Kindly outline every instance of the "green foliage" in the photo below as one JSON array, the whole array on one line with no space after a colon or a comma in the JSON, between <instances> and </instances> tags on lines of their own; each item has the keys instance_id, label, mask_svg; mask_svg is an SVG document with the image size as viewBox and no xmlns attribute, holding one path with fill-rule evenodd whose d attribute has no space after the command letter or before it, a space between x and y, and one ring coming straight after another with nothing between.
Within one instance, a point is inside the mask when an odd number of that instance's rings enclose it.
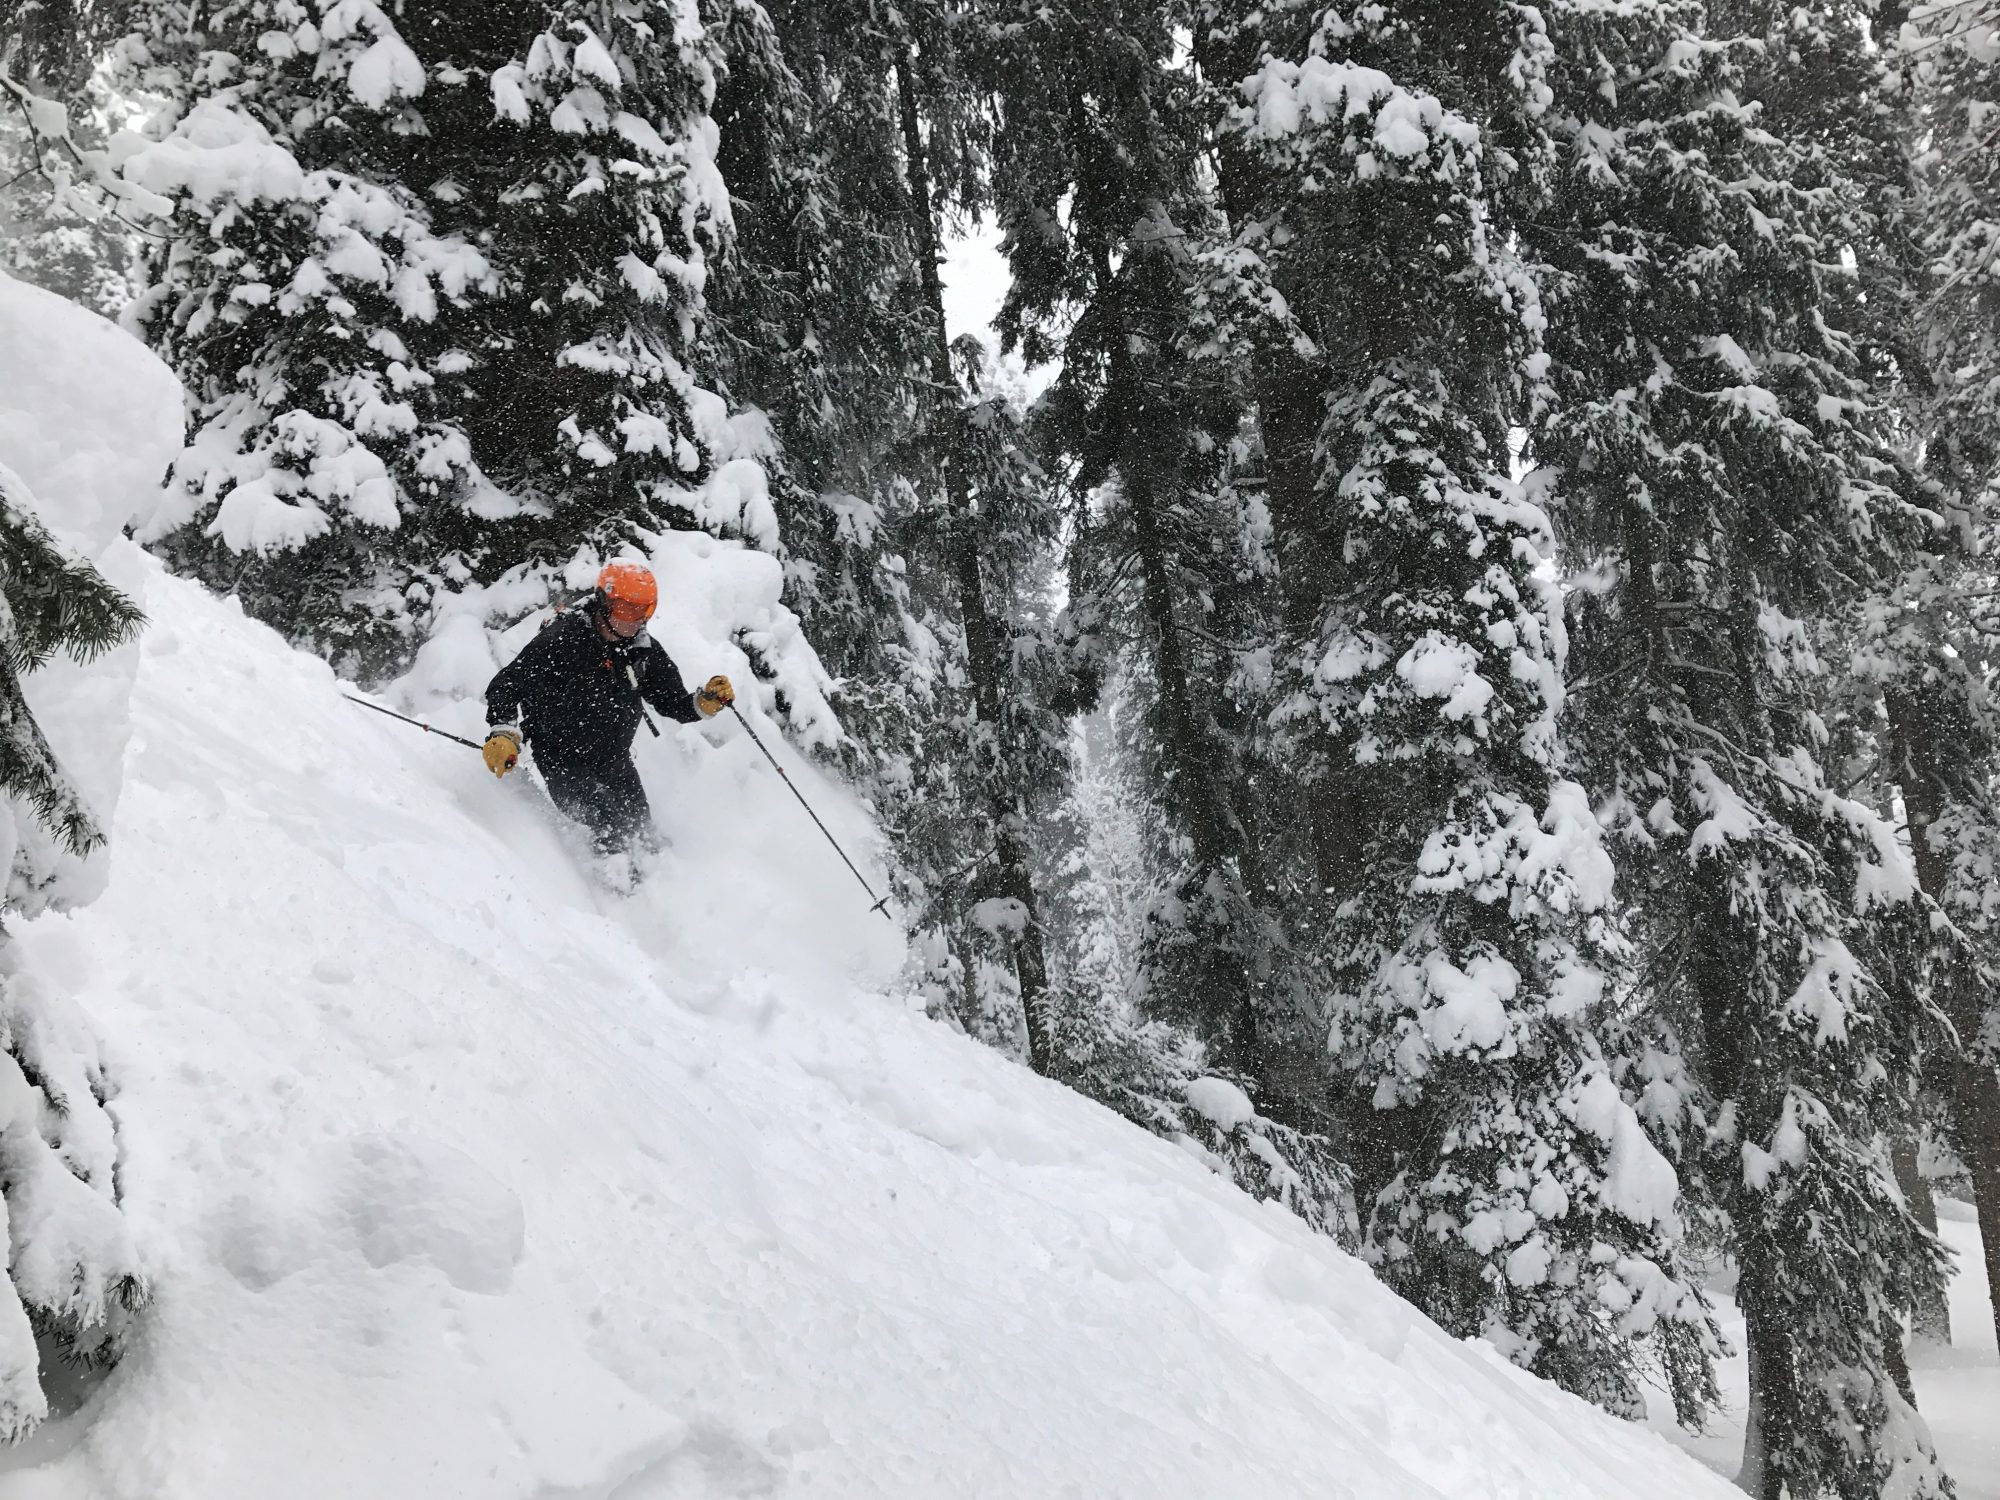
<instances>
[{"instance_id":1,"label":"green foliage","mask_svg":"<svg viewBox=\"0 0 2000 1500\"><path fill-rule=\"evenodd\" d=\"M0 653L19 674L41 667L58 649L83 663L134 638L145 616L129 598L106 582L93 566L69 556L28 508L13 476L0 469L0 588L12 618L12 629L0 644Z\"/></svg>"},{"instance_id":2,"label":"green foliage","mask_svg":"<svg viewBox=\"0 0 2000 1500\"><path fill-rule=\"evenodd\" d=\"M1859 28L1773 14L1771 48L1800 54L1763 109L1746 101L1766 85L1737 71L1740 53L1698 41L1699 9L1662 2L1614 18L1586 3L1549 8L1563 171L1522 229L1547 294L1553 394L1531 432L1532 451L1563 492L1562 540L1580 580L1573 605L1577 740L1600 796L1640 950L1653 956L1638 981L1687 1038L1692 1091L1675 1090L1692 1128L1676 1129L1683 1182L1727 1213L1757 1360L1768 1482L1798 1494L1870 1492L1905 1462L1912 1494L1946 1492L1927 1444L1906 1445L1881 1332L1940 1266L1938 1248L1902 1202L1875 1142L1885 1122L1908 1118L1923 1053L1942 1035L1930 995L1903 983L1898 957L1923 922L1907 857L1888 817L1839 790L1832 731L1847 690L1830 672L1876 588L1894 585L1905 540L1923 532L1880 400L1895 297L1885 285L1865 304L1842 253L1864 253L1874 275L1895 269L1867 213L1846 116L1871 117L1875 104Z\"/></svg>"},{"instance_id":3,"label":"green foliage","mask_svg":"<svg viewBox=\"0 0 2000 1500\"><path fill-rule=\"evenodd\" d=\"M1060 985L1051 998L1051 1029L1057 1061L1055 1077L1141 1127L1188 1146L1253 1197L1277 1202L1315 1229L1353 1248L1357 1240L1352 1175L1332 1140L1253 1113L1245 1120L1225 1125L1207 1117L1190 1099L1190 1088L1205 1079L1238 1084L1207 1069L1202 1048L1187 1030L1143 1017L1116 996L1074 981Z\"/></svg>"},{"instance_id":4,"label":"green foliage","mask_svg":"<svg viewBox=\"0 0 2000 1500\"><path fill-rule=\"evenodd\" d=\"M706 278L730 231L709 115L719 59L705 35L680 48L657 45L679 25L672 5L499 5L470 16L454 5L342 6L321 25L293 0L266 0L187 17L162 0L127 70L131 87L168 99L166 139L125 168L172 204L171 236L152 245L136 322L190 388L197 410L189 446L176 465L174 495L143 538L289 634L370 675L407 665L438 592L615 541L633 525L694 526L775 545L761 487L706 493L706 481L752 439L729 426L722 398L702 385Z\"/></svg>"},{"instance_id":5,"label":"green foliage","mask_svg":"<svg viewBox=\"0 0 2000 1500\"><path fill-rule=\"evenodd\" d=\"M22 693L21 678L60 651L84 662L133 638L145 619L141 611L88 564L67 555L30 509L30 498L16 476L0 466L0 596L5 602L5 620L0 625L0 789L23 800L72 853L84 854L104 843L105 834L50 749Z\"/></svg>"}]
</instances>

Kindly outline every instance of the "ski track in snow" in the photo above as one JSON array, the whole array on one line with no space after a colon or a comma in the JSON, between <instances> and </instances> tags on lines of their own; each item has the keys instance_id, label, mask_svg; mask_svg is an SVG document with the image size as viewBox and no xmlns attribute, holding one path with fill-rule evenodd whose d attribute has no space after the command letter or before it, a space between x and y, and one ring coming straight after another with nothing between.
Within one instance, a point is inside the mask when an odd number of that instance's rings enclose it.
<instances>
[{"instance_id":1,"label":"ski track in snow","mask_svg":"<svg viewBox=\"0 0 2000 1500\"><path fill-rule=\"evenodd\" d=\"M1121 1500L1300 1494L1323 1500L1695 1500L1737 1493L1655 1433L1616 1422L1439 1332L1281 1209L1249 1201L1182 1153L888 999L901 949L749 744L726 723L673 732L638 749L672 852L638 895L621 902L584 879L532 787L489 779L472 752L345 705L329 670L149 563L146 631L109 892L89 909L19 925L23 962L82 998L116 1065L126 1201L152 1263L158 1298L126 1360L79 1413L48 1423L0 1472L3 1500L307 1500L318 1497L645 1500L772 1496ZM794 770L844 838L865 846L866 822L823 778ZM447 728L475 730L478 710L464 704Z\"/></svg>"}]
</instances>

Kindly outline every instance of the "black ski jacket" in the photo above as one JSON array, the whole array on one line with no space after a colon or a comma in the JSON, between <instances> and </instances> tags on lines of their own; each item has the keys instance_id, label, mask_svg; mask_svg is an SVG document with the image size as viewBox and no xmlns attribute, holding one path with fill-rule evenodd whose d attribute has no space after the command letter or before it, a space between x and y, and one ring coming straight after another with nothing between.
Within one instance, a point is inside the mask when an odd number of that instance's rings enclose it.
<instances>
[{"instance_id":1,"label":"black ski jacket","mask_svg":"<svg viewBox=\"0 0 2000 1500\"><path fill-rule=\"evenodd\" d=\"M538 760L576 767L607 766L626 760L643 714L642 701L677 722L696 722L701 716L676 667L661 646L643 636L631 642L602 640L587 608L560 613L490 683L486 694L489 726L517 725L534 747Z\"/></svg>"}]
</instances>

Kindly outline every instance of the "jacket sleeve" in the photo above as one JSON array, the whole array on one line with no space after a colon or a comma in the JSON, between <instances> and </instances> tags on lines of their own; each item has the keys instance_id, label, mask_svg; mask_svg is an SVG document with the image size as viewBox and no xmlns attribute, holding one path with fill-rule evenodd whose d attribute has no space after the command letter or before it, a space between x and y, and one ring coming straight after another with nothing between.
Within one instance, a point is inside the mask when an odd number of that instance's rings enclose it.
<instances>
[{"instance_id":1,"label":"jacket sleeve","mask_svg":"<svg viewBox=\"0 0 2000 1500\"><path fill-rule=\"evenodd\" d=\"M680 671L658 642L650 642L646 656L642 692L645 701L666 717L681 723L697 722L702 716L695 704L694 694L683 686Z\"/></svg>"},{"instance_id":2,"label":"jacket sleeve","mask_svg":"<svg viewBox=\"0 0 2000 1500\"><path fill-rule=\"evenodd\" d=\"M487 719L489 726L521 726L526 705L539 695L540 685L547 672L554 650L556 630L553 626L543 630L530 641L515 658L493 677L486 691Z\"/></svg>"}]
</instances>

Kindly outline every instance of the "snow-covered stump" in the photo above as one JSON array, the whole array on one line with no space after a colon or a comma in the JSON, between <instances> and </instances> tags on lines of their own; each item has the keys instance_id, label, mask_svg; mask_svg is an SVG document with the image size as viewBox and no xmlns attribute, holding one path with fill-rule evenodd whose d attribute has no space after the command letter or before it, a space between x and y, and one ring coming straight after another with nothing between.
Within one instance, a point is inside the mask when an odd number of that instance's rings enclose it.
<instances>
[{"instance_id":1,"label":"snow-covered stump","mask_svg":"<svg viewBox=\"0 0 2000 1500\"><path fill-rule=\"evenodd\" d=\"M141 614L129 595L142 561L122 530L158 500L160 476L180 441L181 399L178 382L130 337L74 304L0 275L0 863L8 872L0 911L17 916L65 910L95 898L109 878L104 843L122 774ZM139 1249L119 1208L117 1124L106 1106L112 1090L88 1016L47 978L22 968L0 935L0 1240L7 1268L0 1278L0 1441L17 1441L51 1413L45 1373L55 1360L103 1368L115 1359L132 1316L146 1301L147 1281Z\"/></svg>"}]
</instances>

